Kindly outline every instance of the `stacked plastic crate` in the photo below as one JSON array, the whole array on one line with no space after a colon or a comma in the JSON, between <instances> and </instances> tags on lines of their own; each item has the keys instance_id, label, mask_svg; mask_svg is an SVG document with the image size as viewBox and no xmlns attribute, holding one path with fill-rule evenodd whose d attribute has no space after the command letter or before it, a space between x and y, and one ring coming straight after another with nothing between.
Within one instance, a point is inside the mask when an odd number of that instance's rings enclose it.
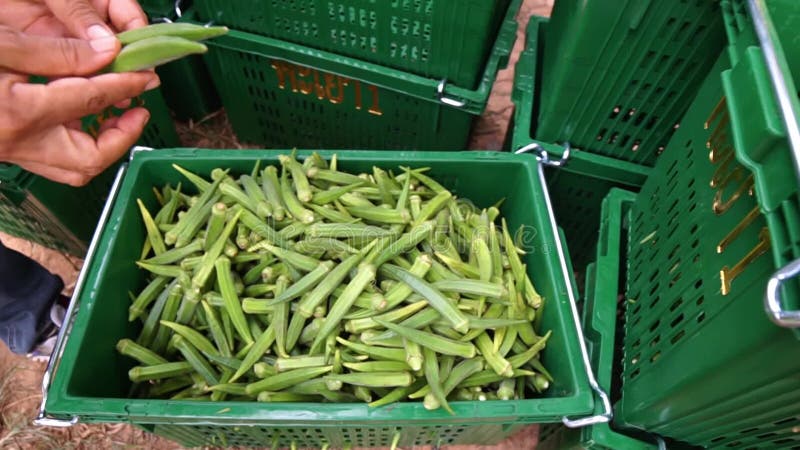
<instances>
[{"instance_id":1,"label":"stacked plastic crate","mask_svg":"<svg viewBox=\"0 0 800 450\"><path fill-rule=\"evenodd\" d=\"M548 174L558 222L565 230L573 262L580 266L593 259L602 199L612 187L636 188L641 185L672 135L679 126L681 119L724 44L722 17L716 1L693 1L646 2L627 0L611 9L602 1L557 0L551 19L532 18L529 28L526 48L517 67L513 100L516 106L512 151L518 151L536 140L571 147L567 164ZM549 151L551 160L564 157L564 149Z\"/></svg>"},{"instance_id":2,"label":"stacked plastic crate","mask_svg":"<svg viewBox=\"0 0 800 450\"><path fill-rule=\"evenodd\" d=\"M210 42L206 61L234 130L241 141L273 148L321 148L459 150L466 148L473 119L483 111L498 70L505 66L516 36L516 15L522 0L389 0L385 1L363 0L338 1L306 0L286 2L243 0L200 0L195 5L197 21L230 26L231 33Z\"/></svg>"},{"instance_id":3,"label":"stacked plastic crate","mask_svg":"<svg viewBox=\"0 0 800 450\"><path fill-rule=\"evenodd\" d=\"M542 432L545 448L641 448L640 442L617 443L606 434L654 433L681 444L710 448L775 449L800 447L800 364L797 355L800 320L797 275L800 271L800 209L798 202L800 139L800 105L794 80L800 73L800 47L795 36L800 7L796 1L726 0L720 1L638 2L622 12L595 10L588 1L580 12L569 2L559 2L546 37L569 42L542 56L540 102L525 103L518 89L517 122L515 149L533 142L532 136L545 141L568 142L579 149L566 164L567 169L579 155L601 155L615 164L625 160L650 167L650 174L637 193L614 193L605 200L611 204L626 194L627 211L613 228L623 236L621 248L614 250L605 230L597 249L597 263L587 269L586 315L596 314L601 297L597 292L607 282L617 287L623 330L613 364L619 366L613 424L592 426L579 432L551 426ZM596 30L594 49L575 42L581 36L566 23L556 25L558 7L572 8L572 26L608 28L604 34ZM586 229L597 223L573 214L586 198L565 199L557 218L568 233L573 222ZM648 40L626 40L618 58L611 58L607 49L619 48L623 36L642 28L654 33ZM559 183L568 172L558 168L550 183L556 197L576 185ZM615 264L607 258L612 249L624 260L602 283L598 274ZM572 238L571 249L591 253L580 239ZM592 61L599 65L593 71L575 70ZM607 191L593 186L592 197L603 198ZM565 73L564 60L572 64L577 75ZM598 178L596 171L581 174ZM550 41L538 47L551 49Z\"/></svg>"}]
</instances>

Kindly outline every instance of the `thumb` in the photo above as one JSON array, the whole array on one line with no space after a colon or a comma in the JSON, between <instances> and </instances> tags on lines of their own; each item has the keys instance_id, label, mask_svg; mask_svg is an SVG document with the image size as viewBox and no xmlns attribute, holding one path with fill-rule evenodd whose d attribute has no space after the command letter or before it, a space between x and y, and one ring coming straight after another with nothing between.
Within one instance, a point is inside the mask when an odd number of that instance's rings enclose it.
<instances>
[{"instance_id":1,"label":"thumb","mask_svg":"<svg viewBox=\"0 0 800 450\"><path fill-rule=\"evenodd\" d=\"M0 67L22 74L58 77L65 76L86 75L95 73L107 65L114 58L116 51L97 52L89 42L80 39L60 38L55 38L26 34L7 27L0 26Z\"/></svg>"},{"instance_id":2,"label":"thumb","mask_svg":"<svg viewBox=\"0 0 800 450\"><path fill-rule=\"evenodd\" d=\"M101 17L89 0L45 0L46 4L53 13L75 37L90 41L92 48L99 53L112 52L117 53L122 46L111 29Z\"/></svg>"}]
</instances>

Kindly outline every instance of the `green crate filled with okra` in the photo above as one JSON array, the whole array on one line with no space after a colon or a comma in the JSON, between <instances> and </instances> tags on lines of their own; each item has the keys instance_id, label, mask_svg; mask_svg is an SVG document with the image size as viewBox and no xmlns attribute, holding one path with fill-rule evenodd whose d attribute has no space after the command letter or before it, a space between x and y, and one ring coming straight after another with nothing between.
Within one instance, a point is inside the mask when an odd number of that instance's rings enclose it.
<instances>
[{"instance_id":1,"label":"green crate filled with okra","mask_svg":"<svg viewBox=\"0 0 800 450\"><path fill-rule=\"evenodd\" d=\"M495 444L530 424L591 415L595 403L581 362L577 332L565 294L569 262L541 249L554 247L559 235L550 222L535 161L530 156L483 152L300 151L248 151L178 149L134 153L100 238L96 256L87 261L88 278L77 294L80 305L44 404L48 418L94 422L130 422L186 445L317 447L471 444ZM95 376L101 360L108 377L98 384Z\"/></svg>"},{"instance_id":2,"label":"green crate filled with okra","mask_svg":"<svg viewBox=\"0 0 800 450\"><path fill-rule=\"evenodd\" d=\"M798 103L796 83L800 58L795 25L800 17L800 4L789 0L768 2L738 0L721 2L729 44L698 94L632 208L629 239L622 400L617 404L616 422L693 444L714 448L776 449L800 446L800 389L798 349L798 286L795 279L800 253L800 208L798 204L798 150L800 143L791 136L798 130Z\"/></svg>"}]
</instances>

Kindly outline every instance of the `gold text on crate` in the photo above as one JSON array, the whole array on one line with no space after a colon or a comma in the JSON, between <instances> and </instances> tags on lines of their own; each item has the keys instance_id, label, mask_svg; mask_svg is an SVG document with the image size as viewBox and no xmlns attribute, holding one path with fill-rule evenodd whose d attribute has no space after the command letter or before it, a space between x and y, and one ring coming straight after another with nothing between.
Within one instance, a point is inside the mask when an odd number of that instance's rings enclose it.
<instances>
[{"instance_id":1,"label":"gold text on crate","mask_svg":"<svg viewBox=\"0 0 800 450\"><path fill-rule=\"evenodd\" d=\"M743 195L753 196L754 178L752 174L748 176L746 170L736 161L735 152L729 134L730 117L727 108L726 97L722 97L704 124L704 128L711 131L706 145L710 150L709 159L716 168L709 185L716 193L711 207L714 214L720 216L728 212ZM721 293L725 296L731 292L733 281L752 263L770 249L769 230L765 226L759 230L758 241L752 249L731 268L727 264L720 269ZM717 254L723 254L730 244L739 238L761 215L759 207L755 206L719 243L716 248ZM730 186L733 191L725 200L725 190Z\"/></svg>"},{"instance_id":2,"label":"gold text on crate","mask_svg":"<svg viewBox=\"0 0 800 450\"><path fill-rule=\"evenodd\" d=\"M365 105L369 105L367 111L371 114L380 116L384 114L380 107L379 90L376 86L367 84L359 81L337 75L319 71L315 69L279 60L273 60L271 66L276 72L278 79L278 88L283 89L290 88L293 92L316 97L320 100L327 100L333 104L340 104L344 102L348 95L352 95L357 110L362 110Z\"/></svg>"}]
</instances>

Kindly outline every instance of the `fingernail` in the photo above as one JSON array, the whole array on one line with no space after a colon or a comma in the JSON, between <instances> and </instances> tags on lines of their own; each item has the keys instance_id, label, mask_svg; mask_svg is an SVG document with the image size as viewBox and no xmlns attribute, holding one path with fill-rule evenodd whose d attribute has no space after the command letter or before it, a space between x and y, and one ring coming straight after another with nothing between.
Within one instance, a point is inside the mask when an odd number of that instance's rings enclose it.
<instances>
[{"instance_id":1,"label":"fingernail","mask_svg":"<svg viewBox=\"0 0 800 450\"><path fill-rule=\"evenodd\" d=\"M145 110L145 113L143 117L142 123L145 125L149 122L150 116L150 112L147 110Z\"/></svg>"},{"instance_id":2,"label":"fingernail","mask_svg":"<svg viewBox=\"0 0 800 450\"><path fill-rule=\"evenodd\" d=\"M149 81L145 87L145 90L148 91L159 87L160 85L160 78L156 76L150 81Z\"/></svg>"},{"instance_id":3,"label":"fingernail","mask_svg":"<svg viewBox=\"0 0 800 450\"><path fill-rule=\"evenodd\" d=\"M117 38L106 28L100 25L93 25L86 31L90 39L90 45L92 49L99 53L103 53L113 51L117 48Z\"/></svg>"}]
</instances>

